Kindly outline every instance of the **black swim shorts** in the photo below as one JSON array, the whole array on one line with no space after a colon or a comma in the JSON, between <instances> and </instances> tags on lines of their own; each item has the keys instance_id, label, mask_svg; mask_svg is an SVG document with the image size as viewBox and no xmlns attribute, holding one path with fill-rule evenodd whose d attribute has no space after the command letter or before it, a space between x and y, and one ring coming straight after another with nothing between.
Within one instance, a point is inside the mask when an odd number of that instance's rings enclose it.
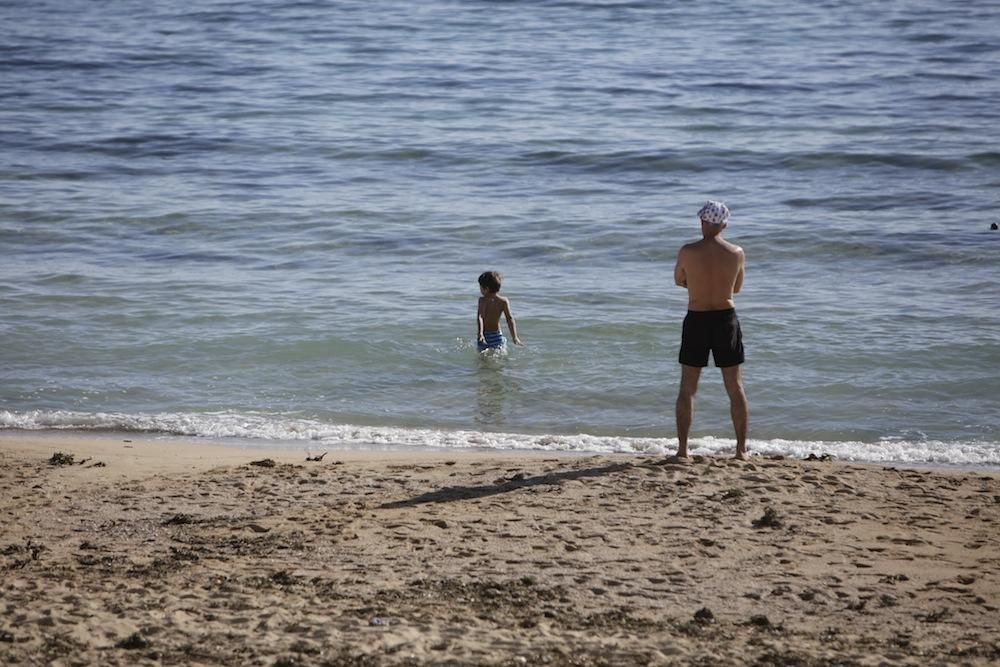
<instances>
[{"instance_id":1,"label":"black swim shorts","mask_svg":"<svg viewBox=\"0 0 1000 667\"><path fill-rule=\"evenodd\" d=\"M683 323L682 340L679 356L679 362L684 365L695 367L704 367L708 365L709 352L711 351L715 365L721 368L735 366L744 363L744 350L740 325L735 309L712 311L688 311Z\"/></svg>"}]
</instances>

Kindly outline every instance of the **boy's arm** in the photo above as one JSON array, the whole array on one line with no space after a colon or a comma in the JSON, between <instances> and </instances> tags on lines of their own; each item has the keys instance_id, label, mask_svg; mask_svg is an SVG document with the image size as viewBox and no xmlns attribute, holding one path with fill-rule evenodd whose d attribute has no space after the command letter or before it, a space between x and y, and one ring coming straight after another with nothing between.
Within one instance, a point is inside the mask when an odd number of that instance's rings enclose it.
<instances>
[{"instance_id":1,"label":"boy's arm","mask_svg":"<svg viewBox=\"0 0 1000 667\"><path fill-rule=\"evenodd\" d=\"M484 317L483 313L484 307L484 303L482 298L480 298L478 303L477 314L477 338L478 342L485 343L484 332Z\"/></svg>"},{"instance_id":2,"label":"boy's arm","mask_svg":"<svg viewBox=\"0 0 1000 667\"><path fill-rule=\"evenodd\" d=\"M504 304L504 314L513 342L518 345L523 345L522 341L519 339L516 328L516 323L511 313L509 299L505 298L503 302Z\"/></svg>"}]
</instances>

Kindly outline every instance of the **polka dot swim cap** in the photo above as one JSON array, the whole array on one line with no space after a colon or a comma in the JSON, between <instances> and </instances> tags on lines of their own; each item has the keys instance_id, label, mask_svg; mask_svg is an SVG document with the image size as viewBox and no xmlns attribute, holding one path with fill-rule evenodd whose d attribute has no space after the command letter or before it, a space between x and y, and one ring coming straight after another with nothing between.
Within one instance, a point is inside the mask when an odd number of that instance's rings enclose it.
<instances>
[{"instance_id":1,"label":"polka dot swim cap","mask_svg":"<svg viewBox=\"0 0 1000 667\"><path fill-rule=\"evenodd\" d=\"M730 216L730 212L727 206L723 202L708 200L698 213L700 220L715 225L721 225L726 223Z\"/></svg>"}]
</instances>

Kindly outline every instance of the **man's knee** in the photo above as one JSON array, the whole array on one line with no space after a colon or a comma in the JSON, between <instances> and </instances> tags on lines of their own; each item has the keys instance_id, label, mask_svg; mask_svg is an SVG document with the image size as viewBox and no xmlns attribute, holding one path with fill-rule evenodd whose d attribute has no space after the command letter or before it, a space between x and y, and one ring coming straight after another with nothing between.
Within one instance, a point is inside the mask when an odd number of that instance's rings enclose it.
<instances>
[{"instance_id":1,"label":"man's knee","mask_svg":"<svg viewBox=\"0 0 1000 667\"><path fill-rule=\"evenodd\" d=\"M737 380L732 382L726 382L725 388L730 398L737 398L745 395L745 391L742 382Z\"/></svg>"},{"instance_id":2,"label":"man's knee","mask_svg":"<svg viewBox=\"0 0 1000 667\"><path fill-rule=\"evenodd\" d=\"M697 392L697 384L691 384L681 383L678 392L678 400L689 400L693 398Z\"/></svg>"},{"instance_id":3,"label":"man's knee","mask_svg":"<svg viewBox=\"0 0 1000 667\"><path fill-rule=\"evenodd\" d=\"M701 368L682 366L682 371L678 394L679 398L689 399L693 398L697 391L700 377Z\"/></svg>"},{"instance_id":4,"label":"man's knee","mask_svg":"<svg viewBox=\"0 0 1000 667\"><path fill-rule=\"evenodd\" d=\"M744 390L742 379L739 366L729 367L723 369L723 378L725 387L730 396L742 394Z\"/></svg>"}]
</instances>

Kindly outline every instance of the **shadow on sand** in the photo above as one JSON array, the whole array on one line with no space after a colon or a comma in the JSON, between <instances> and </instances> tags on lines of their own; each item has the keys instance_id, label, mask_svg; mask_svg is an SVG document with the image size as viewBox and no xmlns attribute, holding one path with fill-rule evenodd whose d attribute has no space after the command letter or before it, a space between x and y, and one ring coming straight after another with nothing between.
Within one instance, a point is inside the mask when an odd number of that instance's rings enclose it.
<instances>
[{"instance_id":1,"label":"shadow on sand","mask_svg":"<svg viewBox=\"0 0 1000 667\"><path fill-rule=\"evenodd\" d=\"M475 486L453 486L422 494L409 499L387 503L380 506L381 509L405 508L431 503L438 503L477 499L494 495L516 491L520 489L545 485L558 485L566 481L603 476L624 471L636 467L635 463L617 463L599 467L550 473L529 477L519 473L508 479L495 481L494 483Z\"/></svg>"}]
</instances>

